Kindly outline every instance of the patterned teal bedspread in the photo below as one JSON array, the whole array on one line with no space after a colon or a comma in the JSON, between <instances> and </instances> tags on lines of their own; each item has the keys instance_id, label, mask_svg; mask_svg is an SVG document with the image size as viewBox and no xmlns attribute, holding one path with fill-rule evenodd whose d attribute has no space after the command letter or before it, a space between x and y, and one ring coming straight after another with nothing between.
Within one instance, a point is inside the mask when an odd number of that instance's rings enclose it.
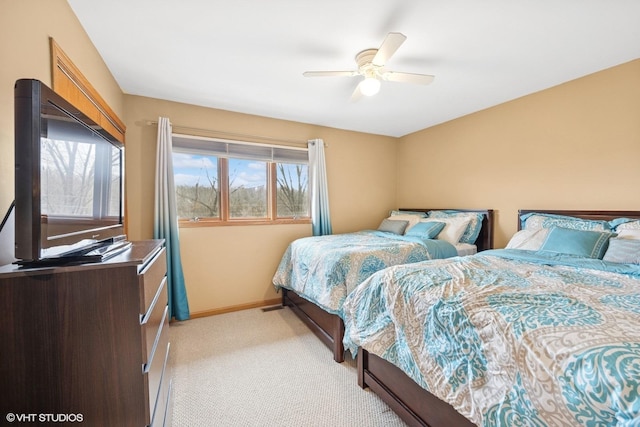
<instances>
[{"instance_id":1,"label":"patterned teal bedspread","mask_svg":"<svg viewBox=\"0 0 640 427\"><path fill-rule=\"evenodd\" d=\"M494 250L468 256L393 267L374 274L354 290L344 302L345 346L353 352L360 346L398 366L422 387L449 403L460 413L479 426L640 426L640 266L623 265L594 260L583 262L578 257L545 255L526 251Z\"/></svg>"},{"instance_id":2,"label":"patterned teal bedspread","mask_svg":"<svg viewBox=\"0 0 640 427\"><path fill-rule=\"evenodd\" d=\"M353 233L308 237L295 240L287 248L273 278L273 283L277 290L283 287L294 291L332 314L342 315L342 304L347 294L371 274L389 266L405 263L412 263L426 260L456 256L457 252L454 246L444 241L397 235L373 230L366 230Z\"/></svg>"}]
</instances>

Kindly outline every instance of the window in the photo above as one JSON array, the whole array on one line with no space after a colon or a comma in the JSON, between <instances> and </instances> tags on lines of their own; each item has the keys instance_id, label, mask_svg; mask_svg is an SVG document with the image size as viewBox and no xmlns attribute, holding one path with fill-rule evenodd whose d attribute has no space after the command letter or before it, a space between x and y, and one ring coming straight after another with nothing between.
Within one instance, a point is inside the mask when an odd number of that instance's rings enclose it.
<instances>
[{"instance_id":1,"label":"window","mask_svg":"<svg viewBox=\"0 0 640 427\"><path fill-rule=\"evenodd\" d=\"M228 158L229 194L229 218L266 218L268 213L267 206L268 202L267 191L267 163L262 161Z\"/></svg>"},{"instance_id":2,"label":"window","mask_svg":"<svg viewBox=\"0 0 640 427\"><path fill-rule=\"evenodd\" d=\"M307 187L308 181L308 164L293 164L277 163L276 168L277 196L277 211L281 216L302 217L309 217L309 203Z\"/></svg>"},{"instance_id":3,"label":"window","mask_svg":"<svg viewBox=\"0 0 640 427\"><path fill-rule=\"evenodd\" d=\"M173 159L178 217L181 225L221 225L275 223L309 222L308 169L308 152L306 148L287 147L174 134L173 139Z\"/></svg>"},{"instance_id":4,"label":"window","mask_svg":"<svg viewBox=\"0 0 640 427\"><path fill-rule=\"evenodd\" d=\"M220 189L218 174L218 157L209 155L197 153L182 152L174 146L173 155L174 175L178 217L182 219L190 219L202 217L220 218L220 205L219 201Z\"/></svg>"}]
</instances>

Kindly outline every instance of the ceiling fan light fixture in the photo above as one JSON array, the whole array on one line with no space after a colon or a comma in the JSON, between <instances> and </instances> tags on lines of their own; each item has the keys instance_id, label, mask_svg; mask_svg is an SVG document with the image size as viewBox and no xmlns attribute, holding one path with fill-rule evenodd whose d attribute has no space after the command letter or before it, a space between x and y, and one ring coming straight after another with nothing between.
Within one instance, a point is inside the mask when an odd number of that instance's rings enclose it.
<instances>
[{"instance_id":1,"label":"ceiling fan light fixture","mask_svg":"<svg viewBox=\"0 0 640 427\"><path fill-rule=\"evenodd\" d=\"M366 77L360 84L360 90L364 96L372 96L378 93L380 89L380 84L381 86L380 80L374 77Z\"/></svg>"},{"instance_id":2,"label":"ceiling fan light fixture","mask_svg":"<svg viewBox=\"0 0 640 427\"><path fill-rule=\"evenodd\" d=\"M359 52L355 58L357 66L357 70L349 71L306 71L302 74L306 77L339 76L353 76L364 77L355 88L351 97L351 102L355 102L363 96L373 96L379 92L382 80L396 82L420 84L425 85L430 83L434 80L434 75L401 72L386 70L385 65L387 62L405 40L406 36L401 33L395 32L389 32L381 45L378 49L366 49Z\"/></svg>"}]
</instances>

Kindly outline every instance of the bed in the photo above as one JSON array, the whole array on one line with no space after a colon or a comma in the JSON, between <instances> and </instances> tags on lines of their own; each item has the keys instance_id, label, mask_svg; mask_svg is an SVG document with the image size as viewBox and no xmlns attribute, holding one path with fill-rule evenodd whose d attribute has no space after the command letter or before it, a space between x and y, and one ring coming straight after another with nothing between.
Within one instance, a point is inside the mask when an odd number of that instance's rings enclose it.
<instances>
[{"instance_id":1,"label":"bed","mask_svg":"<svg viewBox=\"0 0 640 427\"><path fill-rule=\"evenodd\" d=\"M359 386L375 391L407 424L416 426L571 425L640 425L640 234L640 211L566 211L520 210L519 229L505 249L487 251L472 256L430 261L391 267L373 274L352 292L344 302L345 347L357 354ZM589 228L598 223L610 229Z\"/></svg>"},{"instance_id":2,"label":"bed","mask_svg":"<svg viewBox=\"0 0 640 427\"><path fill-rule=\"evenodd\" d=\"M284 254L272 281L277 290L282 292L282 305L290 307L320 339L332 350L335 362L344 361L342 303L347 294L373 272L392 265L472 253L493 248L493 210L455 209L400 209L387 219L416 217L419 222L428 223L442 221L453 221L457 226L459 217L475 219L466 222L460 239L463 244L455 246L455 252L443 249L439 243L448 243L430 239L420 242L411 236L382 232L378 230L368 230L352 233L302 238L291 243ZM430 212L431 217L425 217Z\"/></svg>"}]
</instances>

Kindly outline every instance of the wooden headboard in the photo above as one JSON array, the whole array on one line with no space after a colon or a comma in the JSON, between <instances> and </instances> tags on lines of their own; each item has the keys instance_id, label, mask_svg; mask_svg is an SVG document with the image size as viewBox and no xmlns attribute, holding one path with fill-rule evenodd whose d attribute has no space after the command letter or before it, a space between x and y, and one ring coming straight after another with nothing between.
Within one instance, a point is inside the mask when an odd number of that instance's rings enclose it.
<instances>
[{"instance_id":1,"label":"wooden headboard","mask_svg":"<svg viewBox=\"0 0 640 427\"><path fill-rule=\"evenodd\" d=\"M494 232L494 228L493 209L469 209L447 208L446 209L440 208L428 208L430 209L419 208L415 209L403 208L398 209L402 211L428 212L434 210L453 210L463 212L471 212L480 213L484 216L480 233L476 242L478 252L483 250L492 249L494 244L493 238Z\"/></svg>"},{"instance_id":2,"label":"wooden headboard","mask_svg":"<svg viewBox=\"0 0 640 427\"><path fill-rule=\"evenodd\" d=\"M584 219L609 221L616 218L626 217L627 218L640 219L640 211L592 210L555 210L533 209L522 209L518 211L518 225L517 229L521 231L521 224L520 217L525 214L532 213L542 213L569 216Z\"/></svg>"}]
</instances>

